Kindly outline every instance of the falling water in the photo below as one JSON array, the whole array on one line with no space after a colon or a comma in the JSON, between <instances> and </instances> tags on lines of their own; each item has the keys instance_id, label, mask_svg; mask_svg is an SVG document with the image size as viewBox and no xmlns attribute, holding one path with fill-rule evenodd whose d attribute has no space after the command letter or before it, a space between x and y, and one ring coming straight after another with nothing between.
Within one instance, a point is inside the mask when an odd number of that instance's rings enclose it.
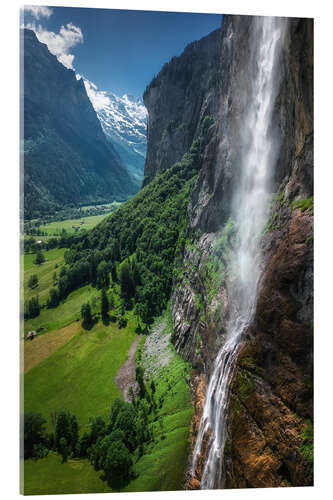
<instances>
[{"instance_id":1,"label":"falling water","mask_svg":"<svg viewBox=\"0 0 333 500\"><path fill-rule=\"evenodd\" d=\"M251 50L248 69L249 81L243 88L246 109L240 121L241 133L239 174L232 204L232 213L237 229L237 240L234 256L236 274L228 290L231 306L230 316L227 328L226 341L217 356L207 391L205 405L193 454L192 469L192 476L195 475L198 459L203 450L203 444L208 441L206 458L201 479L201 489L224 488L223 455L227 432L228 393L233 374L241 337L253 320L257 298L258 286L261 275L261 257L259 243L266 223L268 202L270 197L271 179L274 168L276 147L271 126L273 109L279 80L278 65L286 25L286 21L280 18L259 17L254 19L252 27Z\"/></svg>"}]
</instances>

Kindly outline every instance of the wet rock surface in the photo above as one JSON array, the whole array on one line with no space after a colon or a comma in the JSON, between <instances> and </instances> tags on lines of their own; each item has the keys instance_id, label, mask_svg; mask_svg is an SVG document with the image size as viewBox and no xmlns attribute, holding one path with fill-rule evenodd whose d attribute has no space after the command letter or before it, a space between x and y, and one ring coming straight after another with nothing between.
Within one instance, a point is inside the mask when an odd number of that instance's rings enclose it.
<instances>
[{"instance_id":1,"label":"wet rock surface","mask_svg":"<svg viewBox=\"0 0 333 500\"><path fill-rule=\"evenodd\" d=\"M256 315L250 338L244 345L238 359L238 365L232 389L230 408L229 442L226 452L227 486L232 487L241 480L252 487L285 486L289 485L300 486L313 485L313 476L311 465L302 454L303 434L306 418L313 419L313 405L312 382L313 378L312 349L313 338L312 319L312 273L308 272L312 265L312 249L305 243L306 239L312 232L312 215L307 211L294 210L283 238L279 241L268 265L259 297ZM245 388L238 382L243 373L250 381ZM258 463L262 463L260 474L256 469ZM304 316L304 304L308 305Z\"/></svg>"}]
</instances>

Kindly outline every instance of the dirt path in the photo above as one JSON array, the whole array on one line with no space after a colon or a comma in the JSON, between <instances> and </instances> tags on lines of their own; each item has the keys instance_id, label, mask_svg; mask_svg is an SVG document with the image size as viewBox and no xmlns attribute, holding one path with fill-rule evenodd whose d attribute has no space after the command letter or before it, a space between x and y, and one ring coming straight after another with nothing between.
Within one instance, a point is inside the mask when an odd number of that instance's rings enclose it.
<instances>
[{"instance_id":1,"label":"dirt path","mask_svg":"<svg viewBox=\"0 0 333 500\"><path fill-rule=\"evenodd\" d=\"M133 343L128 351L128 358L122 366L120 367L114 380L116 384L122 393L125 401L129 402L128 394L128 390L130 386L136 386L135 377L135 371L136 367L135 360L135 356L138 345L140 341L140 337L138 336Z\"/></svg>"},{"instance_id":2,"label":"dirt path","mask_svg":"<svg viewBox=\"0 0 333 500\"><path fill-rule=\"evenodd\" d=\"M21 341L24 354L24 373L27 373L32 368L48 357L61 347L71 338L77 333L81 326L81 322L75 322L58 330L52 331L36 337L31 341Z\"/></svg>"}]
</instances>

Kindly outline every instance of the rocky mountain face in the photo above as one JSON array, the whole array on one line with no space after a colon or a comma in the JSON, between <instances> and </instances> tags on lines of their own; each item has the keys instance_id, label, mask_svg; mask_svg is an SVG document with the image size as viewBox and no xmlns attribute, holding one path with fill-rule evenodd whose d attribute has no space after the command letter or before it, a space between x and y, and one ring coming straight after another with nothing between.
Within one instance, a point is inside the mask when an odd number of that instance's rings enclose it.
<instances>
[{"instance_id":1,"label":"rocky mountain face","mask_svg":"<svg viewBox=\"0 0 333 500\"><path fill-rule=\"evenodd\" d=\"M160 72L152 81L144 93L144 102L149 114L147 138L147 153L144 172L144 184L148 183L159 173L172 166L189 148L200 132L200 124L204 116L214 114L217 110L216 92L218 88L219 43L220 38L218 29L199 41L188 45L181 56L172 58L170 62L165 64Z\"/></svg>"},{"instance_id":2,"label":"rocky mountain face","mask_svg":"<svg viewBox=\"0 0 333 500\"><path fill-rule=\"evenodd\" d=\"M253 323L243 338L230 391L228 436L224 457L225 487L232 488L312 485L313 479L312 465L313 379L313 65L313 22L309 19L290 19L283 47L279 89L274 107L273 124L277 139L277 163L274 174L271 205L266 229L261 240L264 270ZM209 129L209 139L202 158L202 166L188 206L188 233L181 269L174 282L171 304L174 327L173 341L179 353L193 364L192 391L195 412L191 432L191 450L194 445L206 395L206 390L216 354L224 341L230 308L227 283L231 278L233 234L229 222L231 194L238 181L240 118L246 102L242 102L240 90L245 80L252 18L245 16L224 16L221 29L187 48L180 58L174 58L161 72L147 89L144 99L149 114L147 158L145 168L146 182L177 160L196 136L204 117L210 114L216 124ZM186 487L193 489L199 488L205 457L205 449L198 461L194 477L187 477Z\"/></svg>"},{"instance_id":3,"label":"rocky mountain face","mask_svg":"<svg viewBox=\"0 0 333 500\"><path fill-rule=\"evenodd\" d=\"M107 141L95 112L87 95L83 80L77 80L73 71L66 68L48 51L47 46L39 42L33 31L24 29L23 37L23 69L24 67L22 149L24 153L24 187L25 217L28 218L52 210L60 205L120 200L124 200L137 191L137 187L121 161L118 154L111 143Z\"/></svg>"},{"instance_id":4,"label":"rocky mountain face","mask_svg":"<svg viewBox=\"0 0 333 500\"><path fill-rule=\"evenodd\" d=\"M102 126L103 131L114 147L123 162L137 184L138 188L140 187L143 179L143 173L146 154L147 136L146 138L147 126L147 111L141 99L126 94L120 97L111 92L101 91L91 82L84 78L83 79L87 92Z\"/></svg>"}]
</instances>

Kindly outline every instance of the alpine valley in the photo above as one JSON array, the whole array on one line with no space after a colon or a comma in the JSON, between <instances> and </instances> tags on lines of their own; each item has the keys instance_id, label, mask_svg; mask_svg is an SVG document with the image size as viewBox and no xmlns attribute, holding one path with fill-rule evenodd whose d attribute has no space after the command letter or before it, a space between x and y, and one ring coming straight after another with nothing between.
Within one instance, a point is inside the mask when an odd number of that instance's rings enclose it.
<instances>
[{"instance_id":1,"label":"alpine valley","mask_svg":"<svg viewBox=\"0 0 333 500\"><path fill-rule=\"evenodd\" d=\"M26 219L51 213L60 208L70 204L75 206L126 200L138 191L142 177L145 148L145 110L137 102L113 98L118 107L114 113L111 103L107 109L98 109L103 128L89 99L82 79L77 80L74 71L66 68L49 51L46 45L39 42L33 31L25 29L22 38L24 87L23 96L22 146L24 170L24 215ZM134 114L129 113L135 107ZM108 140L103 131L107 132Z\"/></svg>"},{"instance_id":2,"label":"alpine valley","mask_svg":"<svg viewBox=\"0 0 333 500\"><path fill-rule=\"evenodd\" d=\"M128 200L90 230L39 240L25 236L24 366L24 494L49 494L160 490L308 486L313 484L313 23L312 19L224 15L220 29L188 45L180 56L171 58L146 88L142 102L126 95L121 98L98 90L91 82L78 79L55 59L30 31L25 31L25 202L30 214L70 202ZM145 152L146 108L148 113L147 142L143 184L138 192Z\"/></svg>"}]
</instances>

